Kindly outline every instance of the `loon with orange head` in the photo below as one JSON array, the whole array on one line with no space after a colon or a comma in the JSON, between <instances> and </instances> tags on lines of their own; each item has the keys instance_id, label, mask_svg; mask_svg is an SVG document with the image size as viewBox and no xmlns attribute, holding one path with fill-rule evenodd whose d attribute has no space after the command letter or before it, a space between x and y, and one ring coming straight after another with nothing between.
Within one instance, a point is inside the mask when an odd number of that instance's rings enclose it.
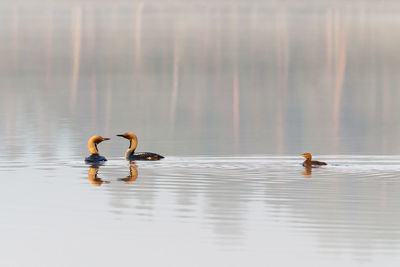
<instances>
[{"instance_id":1,"label":"loon with orange head","mask_svg":"<svg viewBox=\"0 0 400 267\"><path fill-rule=\"evenodd\" d=\"M138 140L136 135L130 132L125 132L127 133L117 135L117 136L125 138L129 140L130 141L130 145L125 154L126 159L131 161L140 160L147 160L151 161L163 159L164 157L158 154L149 152L141 152L135 153L136 147L137 149Z\"/></svg>"},{"instance_id":2,"label":"loon with orange head","mask_svg":"<svg viewBox=\"0 0 400 267\"><path fill-rule=\"evenodd\" d=\"M93 136L89 139L88 144L88 149L91 155L89 157L85 158L85 162L90 163L100 163L106 161L108 160L103 156L101 156L98 150L97 145L102 142L108 140L110 140L110 138L104 138L100 136Z\"/></svg>"},{"instance_id":3,"label":"loon with orange head","mask_svg":"<svg viewBox=\"0 0 400 267\"><path fill-rule=\"evenodd\" d=\"M316 167L316 166L327 165L327 163L319 161L312 161L312 155L309 153L304 153L299 156L305 157L307 159L303 162L303 166L307 168Z\"/></svg>"}]
</instances>

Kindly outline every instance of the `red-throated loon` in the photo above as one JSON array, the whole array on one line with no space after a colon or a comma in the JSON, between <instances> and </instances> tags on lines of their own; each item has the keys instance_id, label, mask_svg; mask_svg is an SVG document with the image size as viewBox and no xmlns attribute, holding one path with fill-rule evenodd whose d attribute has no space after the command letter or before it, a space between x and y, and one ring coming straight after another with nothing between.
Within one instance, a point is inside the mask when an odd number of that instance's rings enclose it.
<instances>
[{"instance_id":1,"label":"red-throated loon","mask_svg":"<svg viewBox=\"0 0 400 267\"><path fill-rule=\"evenodd\" d=\"M125 132L127 133L116 135L118 136L126 138L126 139L130 140L130 145L125 154L127 160L159 160L163 158L165 158L164 157L155 153L147 152L143 152L135 153L136 148L138 143L138 140L136 135L130 132Z\"/></svg>"},{"instance_id":2,"label":"red-throated loon","mask_svg":"<svg viewBox=\"0 0 400 267\"><path fill-rule=\"evenodd\" d=\"M94 136L90 138L88 142L88 149L91 155L89 157L85 158L85 161L89 163L105 161L107 161L107 160L104 156L100 156L97 146L97 144L101 143L103 141L110 140L110 138L104 138L100 136Z\"/></svg>"},{"instance_id":3,"label":"red-throated loon","mask_svg":"<svg viewBox=\"0 0 400 267\"><path fill-rule=\"evenodd\" d=\"M327 163L318 161L312 161L311 158L312 160L312 155L309 153L304 153L299 156L302 156L306 158L307 159L303 162L303 166L307 168L311 168L311 167L323 165L327 165Z\"/></svg>"}]
</instances>

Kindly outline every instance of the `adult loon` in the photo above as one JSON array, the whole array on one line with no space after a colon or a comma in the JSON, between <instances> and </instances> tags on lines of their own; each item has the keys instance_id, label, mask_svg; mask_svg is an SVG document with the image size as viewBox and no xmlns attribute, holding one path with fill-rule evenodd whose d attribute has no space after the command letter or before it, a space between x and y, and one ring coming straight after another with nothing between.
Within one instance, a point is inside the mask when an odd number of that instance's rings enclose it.
<instances>
[{"instance_id":1,"label":"adult loon","mask_svg":"<svg viewBox=\"0 0 400 267\"><path fill-rule=\"evenodd\" d=\"M309 153L302 153L304 154L299 155L304 157L307 159L303 162L303 166L307 168L311 168L311 167L323 165L327 165L327 163L319 161L312 161L311 158L312 160L312 155Z\"/></svg>"},{"instance_id":2,"label":"adult loon","mask_svg":"<svg viewBox=\"0 0 400 267\"><path fill-rule=\"evenodd\" d=\"M129 140L130 140L130 145L125 154L126 159L134 161L135 160L159 160L163 158L165 158L164 157L158 154L149 152L143 152L135 153L136 147L137 149L138 140L136 135L130 132L125 132L127 133L116 135L122 137L123 137Z\"/></svg>"},{"instance_id":3,"label":"adult loon","mask_svg":"<svg viewBox=\"0 0 400 267\"><path fill-rule=\"evenodd\" d=\"M97 146L97 144L101 143L103 141L110 140L110 138L104 138L100 136L94 136L90 138L88 142L88 149L91 155L89 157L85 158L85 161L88 163L98 162L107 161L107 160L104 156L100 156Z\"/></svg>"}]
</instances>

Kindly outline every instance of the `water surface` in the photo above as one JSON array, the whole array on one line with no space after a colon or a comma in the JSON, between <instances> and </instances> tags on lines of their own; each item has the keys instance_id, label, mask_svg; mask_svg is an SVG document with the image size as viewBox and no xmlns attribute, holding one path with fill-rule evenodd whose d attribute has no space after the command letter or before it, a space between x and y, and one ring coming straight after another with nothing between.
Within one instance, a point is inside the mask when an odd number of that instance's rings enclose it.
<instances>
[{"instance_id":1,"label":"water surface","mask_svg":"<svg viewBox=\"0 0 400 267\"><path fill-rule=\"evenodd\" d=\"M399 238L399 207L397 196L399 191L398 168L400 156L326 156L320 158L328 161L330 165L315 169L309 174L301 165L297 157L281 156L211 157L180 157L172 156L158 162L138 162L131 166L123 158L112 158L104 165L94 169L82 163L81 159L59 160L48 163L27 165L18 161L2 163L1 195L5 201L0 204L3 212L1 249L4 253L3 259L18 266L26 264L67 266L72 264L80 266L116 264L126 266L133 262L149 265L168 263L179 265L227 264L237 266L245 264L260 265L268 264L289 265L298 263L299 258L304 264L345 265L376 265L385 262L390 265L398 260ZM23 259L19 258L21 247L24 251Z\"/></svg>"}]
</instances>

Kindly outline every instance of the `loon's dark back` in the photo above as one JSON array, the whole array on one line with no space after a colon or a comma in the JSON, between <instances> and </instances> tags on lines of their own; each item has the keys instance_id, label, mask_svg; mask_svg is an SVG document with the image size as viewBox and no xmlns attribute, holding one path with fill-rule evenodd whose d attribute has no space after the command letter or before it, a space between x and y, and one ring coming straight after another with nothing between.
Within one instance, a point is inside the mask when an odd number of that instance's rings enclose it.
<instances>
[{"instance_id":1,"label":"loon's dark back","mask_svg":"<svg viewBox=\"0 0 400 267\"><path fill-rule=\"evenodd\" d=\"M128 158L128 160L159 160L164 158L164 157L158 154L149 152L138 152L140 153L135 153L130 155Z\"/></svg>"}]
</instances>

